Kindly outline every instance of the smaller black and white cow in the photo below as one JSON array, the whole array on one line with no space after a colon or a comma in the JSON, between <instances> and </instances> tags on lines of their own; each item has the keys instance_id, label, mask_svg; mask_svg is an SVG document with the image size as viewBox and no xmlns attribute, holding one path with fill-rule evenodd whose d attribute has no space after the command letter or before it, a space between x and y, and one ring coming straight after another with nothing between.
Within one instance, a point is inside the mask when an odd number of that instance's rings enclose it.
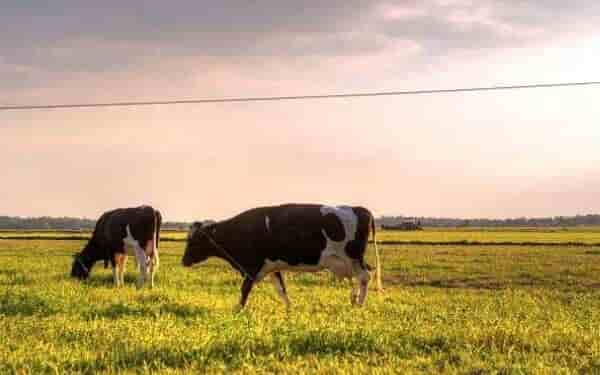
<instances>
[{"instance_id":1,"label":"smaller black and white cow","mask_svg":"<svg viewBox=\"0 0 600 375\"><path fill-rule=\"evenodd\" d=\"M149 206L141 206L132 208L121 208L105 212L98 220L91 238L82 251L74 256L74 260L72 265L71 276L80 279L87 279L93 266L97 261L104 260L105 268L110 260L113 270L114 286L122 286L124 282L124 273L127 255L134 255L138 266L139 276L136 285L138 289L144 285L149 273L150 287L154 287L154 274L158 267L159 262L158 249L162 217L159 211Z\"/></svg>"},{"instance_id":2,"label":"smaller black and white cow","mask_svg":"<svg viewBox=\"0 0 600 375\"><path fill-rule=\"evenodd\" d=\"M208 225L194 223L190 229L182 264L187 267L205 260L210 257L217 257L226 261L245 277L241 289L241 296L238 309L243 308L254 284L271 274L276 288L288 309L290 304L285 287L282 270L313 272L328 269L339 278L358 279L358 290L354 285L351 294L351 303L360 305L364 303L370 278L369 267L363 259L371 229L375 243L375 228L373 216L366 208L345 206L339 207L311 204L288 204L286 205L255 208L244 212L228 220ZM376 279L378 290L381 290L381 276L378 250L375 244L376 264Z\"/></svg>"}]
</instances>

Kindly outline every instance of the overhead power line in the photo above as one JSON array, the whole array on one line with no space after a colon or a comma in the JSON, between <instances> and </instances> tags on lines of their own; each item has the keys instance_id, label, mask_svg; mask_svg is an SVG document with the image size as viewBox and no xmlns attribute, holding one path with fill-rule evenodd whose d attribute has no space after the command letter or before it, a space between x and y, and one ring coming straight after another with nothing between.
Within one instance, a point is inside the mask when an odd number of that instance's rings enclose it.
<instances>
[{"instance_id":1,"label":"overhead power line","mask_svg":"<svg viewBox=\"0 0 600 375\"><path fill-rule=\"evenodd\" d=\"M111 102L89 103L50 104L40 105L18 105L0 106L0 111L19 110L56 109L79 108L106 107L144 106L159 105L190 104L224 103L245 102L278 101L322 99L334 99L389 96L432 94L444 94L470 92L485 91L531 89L600 85L600 81L586 81L584 82L550 83L546 84L532 84L501 86L480 87L464 88L440 89L371 92L357 93L345 93L313 95L270 96L258 97L207 98L203 99L175 100L133 101L117 101Z\"/></svg>"}]
</instances>

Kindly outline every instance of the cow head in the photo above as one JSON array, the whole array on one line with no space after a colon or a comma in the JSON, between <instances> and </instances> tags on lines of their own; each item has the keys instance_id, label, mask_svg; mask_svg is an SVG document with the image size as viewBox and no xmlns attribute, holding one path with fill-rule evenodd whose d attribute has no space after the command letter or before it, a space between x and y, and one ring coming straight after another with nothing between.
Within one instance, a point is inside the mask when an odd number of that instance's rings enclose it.
<instances>
[{"instance_id":1,"label":"cow head","mask_svg":"<svg viewBox=\"0 0 600 375\"><path fill-rule=\"evenodd\" d=\"M73 261L71 273L72 277L84 280L88 278L92 267L94 263L88 260L80 253L73 255Z\"/></svg>"},{"instance_id":2,"label":"cow head","mask_svg":"<svg viewBox=\"0 0 600 375\"><path fill-rule=\"evenodd\" d=\"M204 261L209 257L215 255L215 247L210 238L210 233L211 225L204 225L199 222L194 222L190 228L188 234L186 248L182 260L182 265L188 267Z\"/></svg>"}]
</instances>

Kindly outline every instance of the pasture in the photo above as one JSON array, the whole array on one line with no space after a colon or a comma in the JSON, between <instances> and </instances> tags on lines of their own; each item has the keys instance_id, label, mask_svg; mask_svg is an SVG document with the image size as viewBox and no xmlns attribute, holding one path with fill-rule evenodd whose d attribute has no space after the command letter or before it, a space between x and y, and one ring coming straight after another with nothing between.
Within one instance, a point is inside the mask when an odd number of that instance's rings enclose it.
<instances>
[{"instance_id":1,"label":"pasture","mask_svg":"<svg viewBox=\"0 0 600 375\"><path fill-rule=\"evenodd\" d=\"M432 244L462 243L522 244L579 244L600 246L600 227L592 226L588 227L554 228L506 228L502 227L494 228L427 228L423 231L411 231L379 230L377 236L378 242L398 244L417 244L421 243ZM0 239L54 239L58 238L67 239L85 239L91 237L91 231L22 231L0 230ZM184 241L187 233L180 231L162 231L161 235L162 241Z\"/></svg>"},{"instance_id":2,"label":"pasture","mask_svg":"<svg viewBox=\"0 0 600 375\"><path fill-rule=\"evenodd\" d=\"M83 247L83 240L44 239L55 235L44 231L36 240L27 232L18 240L15 233L0 233L0 248L0 373L139 373L151 371L165 373L367 373L600 373L600 246L600 230L457 230L410 232L381 232L379 239L391 243L381 247L385 293L378 295L372 287L363 309L349 305L350 284L334 280L329 273L286 275L288 292L294 306L288 314L268 279L254 288L246 310L234 315L233 308L239 297L240 277L223 262L214 260L189 270L179 266L184 242L168 241L161 242L161 263L157 276L157 289L136 291L134 284L136 273L130 258L125 288L117 290L112 285L112 273L98 262L89 281L82 283L69 279L71 255ZM496 242L502 245L413 245L401 241L461 241ZM183 233L167 233L165 237L183 240ZM505 242L538 244L534 246L509 245ZM370 264L374 264L372 248L367 251ZM580 246L567 245L576 241Z\"/></svg>"}]
</instances>

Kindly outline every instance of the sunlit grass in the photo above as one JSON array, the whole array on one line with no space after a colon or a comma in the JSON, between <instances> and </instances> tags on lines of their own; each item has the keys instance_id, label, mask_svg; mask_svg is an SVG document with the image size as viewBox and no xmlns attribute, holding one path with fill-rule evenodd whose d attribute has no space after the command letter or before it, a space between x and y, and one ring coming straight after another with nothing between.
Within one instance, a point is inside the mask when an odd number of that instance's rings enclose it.
<instances>
[{"instance_id":1,"label":"sunlit grass","mask_svg":"<svg viewBox=\"0 0 600 375\"><path fill-rule=\"evenodd\" d=\"M306 373L323 372L426 373L437 372L462 373L600 373L600 247L445 246L382 246L385 293L379 295L372 290L363 309L350 306L350 284L334 280L328 273L285 275L293 309L288 314L270 282L261 283L251 294L247 311L235 315L232 310L239 296L240 276L219 260L186 270L179 265L183 242L163 242L156 290L134 290L134 262L130 262L125 288L113 289L111 272L98 263L89 282L79 283L68 278L72 253L83 247L83 241L0 240L0 373L142 373L152 371L171 373ZM368 263L374 264L370 249Z\"/></svg>"},{"instance_id":2,"label":"sunlit grass","mask_svg":"<svg viewBox=\"0 0 600 375\"><path fill-rule=\"evenodd\" d=\"M553 228L516 228L512 227L488 228L426 228L422 231L407 231L379 230L377 235L378 241L389 242L431 242L435 243L454 242L509 243L554 244L569 243L592 244L600 244L600 227L594 226L583 227ZM91 232L75 232L69 231L63 232L41 231L0 231L0 238L27 238L32 239L75 238L88 239ZM160 234L163 240L185 241L187 233L183 231L165 231Z\"/></svg>"}]
</instances>

